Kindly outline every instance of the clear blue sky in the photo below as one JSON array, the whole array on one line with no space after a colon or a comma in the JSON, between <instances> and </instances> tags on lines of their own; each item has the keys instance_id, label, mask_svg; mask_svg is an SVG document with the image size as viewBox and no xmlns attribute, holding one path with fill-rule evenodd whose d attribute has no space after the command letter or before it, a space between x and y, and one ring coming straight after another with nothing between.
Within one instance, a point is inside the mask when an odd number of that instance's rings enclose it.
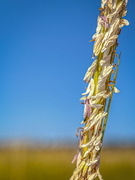
<instances>
[{"instance_id":1,"label":"clear blue sky","mask_svg":"<svg viewBox=\"0 0 135 180\"><path fill-rule=\"evenodd\" d=\"M83 105L80 104L81 93L85 91L85 85L83 81L84 74L92 62L93 43L88 43L95 31L97 24L98 9L100 6L100 0L95 1L89 0L20 0L5 0L0 2L0 82L1 86L0 91L0 139L15 139L19 138L46 139L52 138L57 140L67 138L75 138L76 130L83 118ZM123 28L119 40L118 52L122 51L122 55L116 85L121 92L120 94L114 94L108 121L105 139L119 139L128 140L135 139L135 97L134 93L135 89L135 59L134 55L135 51L135 0L129 0L127 18L131 25Z\"/></svg>"}]
</instances>

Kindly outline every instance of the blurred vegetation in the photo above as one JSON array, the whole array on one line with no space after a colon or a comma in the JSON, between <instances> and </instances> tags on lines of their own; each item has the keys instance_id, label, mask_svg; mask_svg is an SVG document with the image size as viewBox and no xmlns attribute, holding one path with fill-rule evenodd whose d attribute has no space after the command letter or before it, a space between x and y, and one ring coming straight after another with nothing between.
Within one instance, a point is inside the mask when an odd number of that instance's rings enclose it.
<instances>
[{"instance_id":1,"label":"blurred vegetation","mask_svg":"<svg viewBox=\"0 0 135 180\"><path fill-rule=\"evenodd\" d=\"M71 148L49 148L22 148L17 147L15 148L0 148L0 180L68 180L72 174L76 164L71 164L72 158L76 154L76 150ZM135 149L123 148L119 149L113 148L108 149L103 149L101 156L101 172L104 180L124 180L131 179L131 180L135 179Z\"/></svg>"}]
</instances>

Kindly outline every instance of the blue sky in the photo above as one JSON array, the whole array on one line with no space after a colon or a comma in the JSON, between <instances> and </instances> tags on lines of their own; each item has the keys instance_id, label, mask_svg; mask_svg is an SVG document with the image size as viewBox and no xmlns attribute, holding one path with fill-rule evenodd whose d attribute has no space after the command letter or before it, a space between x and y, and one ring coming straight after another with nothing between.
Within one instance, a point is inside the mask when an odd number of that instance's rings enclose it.
<instances>
[{"instance_id":1,"label":"blue sky","mask_svg":"<svg viewBox=\"0 0 135 180\"><path fill-rule=\"evenodd\" d=\"M85 85L83 81L84 74L92 62L93 43L88 43L94 33L97 25L98 10L100 6L100 0L96 1L86 0L70 0L66 1L60 0L10 0L0 1L0 81L1 85L0 92L0 139L17 139L21 138L28 139L55 139L57 140L66 138L75 139L76 130L83 118L83 105L80 104L81 93L85 91ZM129 0L127 18L131 25L123 28L119 40L119 46L117 52L122 51L122 55L116 85L122 93L114 94L105 135L105 140L118 139L125 141L129 141L135 138L135 125L134 106L135 98L134 93L135 85L134 81L135 63L134 53L135 41L135 13L134 9L135 5L135 0Z\"/></svg>"}]
</instances>

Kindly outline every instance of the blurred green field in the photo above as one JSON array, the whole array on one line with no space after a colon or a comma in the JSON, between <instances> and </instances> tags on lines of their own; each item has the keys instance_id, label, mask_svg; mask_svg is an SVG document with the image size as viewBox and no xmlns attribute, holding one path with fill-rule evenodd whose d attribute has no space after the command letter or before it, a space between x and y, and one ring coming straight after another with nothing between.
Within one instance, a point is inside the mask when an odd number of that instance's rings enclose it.
<instances>
[{"instance_id":1,"label":"blurred green field","mask_svg":"<svg viewBox=\"0 0 135 180\"><path fill-rule=\"evenodd\" d=\"M76 149L66 148L57 149L47 148L49 149L44 148L40 149L20 148L0 148L0 180L68 180L70 177L75 167L75 164L71 164L71 161L76 152ZM120 149L112 148L110 149L103 149L101 156L101 172L104 180L135 180L135 149L126 149L122 148Z\"/></svg>"}]
</instances>

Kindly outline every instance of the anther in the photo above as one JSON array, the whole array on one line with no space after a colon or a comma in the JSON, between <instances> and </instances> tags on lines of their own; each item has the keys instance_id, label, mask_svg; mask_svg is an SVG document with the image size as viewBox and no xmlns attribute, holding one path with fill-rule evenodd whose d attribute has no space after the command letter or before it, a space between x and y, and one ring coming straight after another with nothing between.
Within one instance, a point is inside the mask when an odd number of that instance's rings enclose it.
<instances>
[{"instance_id":1,"label":"anther","mask_svg":"<svg viewBox=\"0 0 135 180\"><path fill-rule=\"evenodd\" d=\"M101 8L100 6L99 11L103 10L102 6Z\"/></svg>"},{"instance_id":2,"label":"anther","mask_svg":"<svg viewBox=\"0 0 135 180\"><path fill-rule=\"evenodd\" d=\"M121 29L120 28L118 35L121 33Z\"/></svg>"},{"instance_id":3,"label":"anther","mask_svg":"<svg viewBox=\"0 0 135 180\"><path fill-rule=\"evenodd\" d=\"M93 53L92 59L96 58L95 57L95 54Z\"/></svg>"},{"instance_id":4,"label":"anther","mask_svg":"<svg viewBox=\"0 0 135 180\"><path fill-rule=\"evenodd\" d=\"M110 82L114 83L114 81L110 80L109 83L112 83Z\"/></svg>"},{"instance_id":5,"label":"anther","mask_svg":"<svg viewBox=\"0 0 135 180\"><path fill-rule=\"evenodd\" d=\"M115 68L116 66L116 62L113 67Z\"/></svg>"},{"instance_id":6,"label":"anther","mask_svg":"<svg viewBox=\"0 0 135 180\"><path fill-rule=\"evenodd\" d=\"M77 130L76 135L78 138L78 134L80 129L85 129L81 127L80 126Z\"/></svg>"},{"instance_id":7,"label":"anther","mask_svg":"<svg viewBox=\"0 0 135 180\"><path fill-rule=\"evenodd\" d=\"M113 54L116 55L117 58L118 56L116 53L116 49L115 51L114 49Z\"/></svg>"},{"instance_id":8,"label":"anther","mask_svg":"<svg viewBox=\"0 0 135 180\"><path fill-rule=\"evenodd\" d=\"M112 87L111 83L110 85L109 83L108 86Z\"/></svg>"},{"instance_id":9,"label":"anther","mask_svg":"<svg viewBox=\"0 0 135 180\"><path fill-rule=\"evenodd\" d=\"M88 42L96 41L95 40L95 39L93 39Z\"/></svg>"},{"instance_id":10,"label":"anther","mask_svg":"<svg viewBox=\"0 0 135 180\"><path fill-rule=\"evenodd\" d=\"M114 69L112 69L112 73L114 73Z\"/></svg>"}]
</instances>

